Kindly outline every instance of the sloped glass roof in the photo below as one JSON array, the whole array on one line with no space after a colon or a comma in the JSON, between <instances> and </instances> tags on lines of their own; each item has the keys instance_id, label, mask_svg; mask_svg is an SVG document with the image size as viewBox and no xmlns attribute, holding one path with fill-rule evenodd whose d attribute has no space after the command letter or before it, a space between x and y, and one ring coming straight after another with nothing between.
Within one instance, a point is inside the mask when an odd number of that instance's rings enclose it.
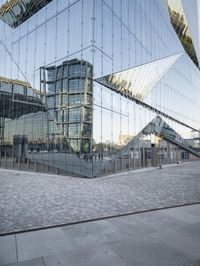
<instances>
[{"instance_id":1,"label":"sloped glass roof","mask_svg":"<svg viewBox=\"0 0 200 266\"><path fill-rule=\"evenodd\" d=\"M101 77L96 79L95 81L119 93L123 93L141 101L145 98L154 86L167 72L176 62L183 53L180 53L175 55L167 57L142 65L132 68L119 72Z\"/></svg>"}]
</instances>

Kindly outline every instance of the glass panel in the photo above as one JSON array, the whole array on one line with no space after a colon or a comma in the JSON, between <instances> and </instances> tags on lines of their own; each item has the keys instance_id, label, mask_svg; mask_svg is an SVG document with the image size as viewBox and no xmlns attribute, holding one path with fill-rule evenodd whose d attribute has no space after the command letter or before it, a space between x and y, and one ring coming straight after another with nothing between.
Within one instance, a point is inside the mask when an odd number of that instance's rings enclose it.
<instances>
[{"instance_id":1,"label":"glass panel","mask_svg":"<svg viewBox=\"0 0 200 266\"><path fill-rule=\"evenodd\" d=\"M68 132L69 136L70 137L80 137L80 124L69 124L69 134Z\"/></svg>"},{"instance_id":2,"label":"glass panel","mask_svg":"<svg viewBox=\"0 0 200 266\"><path fill-rule=\"evenodd\" d=\"M80 120L80 114L81 116L80 112L80 108L72 108L70 109L69 110L69 122L79 122Z\"/></svg>"}]
</instances>

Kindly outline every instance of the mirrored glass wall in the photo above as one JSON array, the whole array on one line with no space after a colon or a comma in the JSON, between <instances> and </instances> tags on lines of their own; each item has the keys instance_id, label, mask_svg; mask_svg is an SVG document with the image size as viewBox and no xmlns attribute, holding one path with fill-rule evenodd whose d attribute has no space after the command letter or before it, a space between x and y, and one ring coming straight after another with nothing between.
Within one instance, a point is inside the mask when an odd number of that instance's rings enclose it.
<instances>
[{"instance_id":1,"label":"mirrored glass wall","mask_svg":"<svg viewBox=\"0 0 200 266\"><path fill-rule=\"evenodd\" d=\"M191 148L198 152L199 142L200 116L199 117L200 77L199 70L186 52L170 20L168 5L165 1L143 0L66 0L38 1L36 9L36 1L7 1L5 10L5 1L1 0L0 13L0 31L1 35L0 48L0 125L0 135L1 167L93 177L107 173L121 171L197 158L180 144L164 140L161 135L142 131L156 116L161 117L180 137L188 142Z\"/></svg>"}]
</instances>

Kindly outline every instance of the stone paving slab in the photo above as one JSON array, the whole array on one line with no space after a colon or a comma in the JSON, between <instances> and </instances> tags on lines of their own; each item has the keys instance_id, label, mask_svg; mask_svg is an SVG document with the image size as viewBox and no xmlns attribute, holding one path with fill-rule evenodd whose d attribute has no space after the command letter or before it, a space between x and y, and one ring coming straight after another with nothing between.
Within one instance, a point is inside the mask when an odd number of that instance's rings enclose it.
<instances>
[{"instance_id":1,"label":"stone paving slab","mask_svg":"<svg viewBox=\"0 0 200 266\"><path fill-rule=\"evenodd\" d=\"M17 260L17 256L16 243L16 239L15 235L7 235L9 236L5 236L1 238L0 239L0 265L6 264L10 263L18 261Z\"/></svg>"},{"instance_id":2,"label":"stone paving slab","mask_svg":"<svg viewBox=\"0 0 200 266\"><path fill-rule=\"evenodd\" d=\"M44 262L44 259L42 258L36 258L38 259L29 260L21 262L16 262L5 266L46 266Z\"/></svg>"},{"instance_id":3,"label":"stone paving slab","mask_svg":"<svg viewBox=\"0 0 200 266\"><path fill-rule=\"evenodd\" d=\"M10 170L0 169L0 234L15 232L71 223L90 219L94 219L160 208L200 202L200 160L161 169L155 169L136 172L133 171L100 178L94 179L87 179L70 177L36 173L24 172Z\"/></svg>"},{"instance_id":4,"label":"stone paving slab","mask_svg":"<svg viewBox=\"0 0 200 266\"><path fill-rule=\"evenodd\" d=\"M43 256L51 255L56 253L60 253L65 251L70 250L74 247L73 246L70 239L66 235L61 228L52 228L54 229L49 229L25 233L16 235L17 244L18 256L19 261L25 261L23 260L31 259Z\"/></svg>"},{"instance_id":5,"label":"stone paving slab","mask_svg":"<svg viewBox=\"0 0 200 266\"><path fill-rule=\"evenodd\" d=\"M0 266L31 266L122 266L198 266L200 261L200 240L199 229L200 223L191 223L190 216L193 212L193 220L198 219L200 215L200 204L195 205L173 208L169 215L169 209L165 209L158 211L153 211L131 215L123 216L96 221L70 225L50 229L46 229L30 232L15 234L11 236L21 241L15 241L16 257L12 264L5 264L8 262L9 252L6 256L0 248ZM8 241L8 236L0 236L0 247L6 243L6 249L13 248L13 241Z\"/></svg>"}]
</instances>

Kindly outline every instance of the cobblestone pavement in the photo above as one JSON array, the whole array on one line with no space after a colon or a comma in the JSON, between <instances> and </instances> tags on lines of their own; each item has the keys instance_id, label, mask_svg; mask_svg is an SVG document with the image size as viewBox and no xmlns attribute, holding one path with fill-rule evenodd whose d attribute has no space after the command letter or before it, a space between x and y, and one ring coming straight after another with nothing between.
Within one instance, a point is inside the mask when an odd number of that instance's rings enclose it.
<instances>
[{"instance_id":1,"label":"cobblestone pavement","mask_svg":"<svg viewBox=\"0 0 200 266\"><path fill-rule=\"evenodd\" d=\"M0 169L0 234L64 224L91 219L112 216L165 207L200 202L200 161L196 161L160 169L155 169L140 171L133 171L95 179L87 179L53 175Z\"/></svg>"}]
</instances>

